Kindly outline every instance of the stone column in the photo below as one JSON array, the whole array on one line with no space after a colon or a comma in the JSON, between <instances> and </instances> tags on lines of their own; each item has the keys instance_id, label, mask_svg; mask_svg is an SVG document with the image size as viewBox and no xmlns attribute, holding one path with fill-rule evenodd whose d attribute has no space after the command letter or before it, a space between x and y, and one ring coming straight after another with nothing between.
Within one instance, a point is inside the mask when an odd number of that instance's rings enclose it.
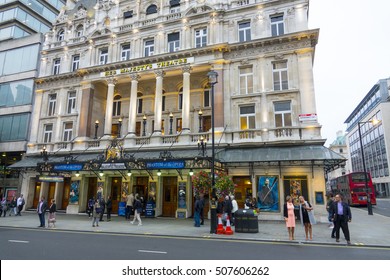
<instances>
[{"instance_id":1,"label":"stone column","mask_svg":"<svg viewBox=\"0 0 390 280\"><path fill-rule=\"evenodd\" d=\"M183 120L182 127L183 133L189 132L190 130L190 73L191 67L189 65L182 67L183 77L183 98L182 103L183 101L182 108L182 122Z\"/></svg>"},{"instance_id":2,"label":"stone column","mask_svg":"<svg viewBox=\"0 0 390 280\"><path fill-rule=\"evenodd\" d=\"M105 121L104 126L104 135L107 136L111 136L112 128L112 120L113 106L113 102L115 83L116 85L117 81L115 78L108 78L107 81L108 87L106 105Z\"/></svg>"},{"instance_id":3,"label":"stone column","mask_svg":"<svg viewBox=\"0 0 390 280\"><path fill-rule=\"evenodd\" d=\"M93 137L93 135L94 131L91 131L92 115L93 104L94 94L94 86L90 83L86 83L88 84L82 84L81 100L79 112L79 121L78 136L82 138Z\"/></svg>"},{"instance_id":4,"label":"stone column","mask_svg":"<svg viewBox=\"0 0 390 280\"><path fill-rule=\"evenodd\" d=\"M128 133L130 137L135 136L136 126L137 106L137 102L138 82L140 76L135 73L130 75L131 79L131 90L130 97L129 112Z\"/></svg>"},{"instance_id":5,"label":"stone column","mask_svg":"<svg viewBox=\"0 0 390 280\"><path fill-rule=\"evenodd\" d=\"M162 70L157 70L155 71L156 77L156 87L155 98L154 119L154 131L152 131L158 135L161 135L162 112L162 101L163 81L163 77L166 73Z\"/></svg>"},{"instance_id":6,"label":"stone column","mask_svg":"<svg viewBox=\"0 0 390 280\"><path fill-rule=\"evenodd\" d=\"M214 99L215 127L216 131L223 131L224 127L224 94L223 89L224 89L223 85L224 81L223 74L223 65L214 65L214 69L218 74L218 82L214 87Z\"/></svg>"},{"instance_id":7,"label":"stone column","mask_svg":"<svg viewBox=\"0 0 390 280\"><path fill-rule=\"evenodd\" d=\"M35 92L35 103L33 107L31 119L31 129L29 133L30 137L30 143L44 142L43 141L43 139L38 139L38 135L40 120L41 109L43 100L43 94L44 94L43 90L39 89L38 88Z\"/></svg>"}]
</instances>

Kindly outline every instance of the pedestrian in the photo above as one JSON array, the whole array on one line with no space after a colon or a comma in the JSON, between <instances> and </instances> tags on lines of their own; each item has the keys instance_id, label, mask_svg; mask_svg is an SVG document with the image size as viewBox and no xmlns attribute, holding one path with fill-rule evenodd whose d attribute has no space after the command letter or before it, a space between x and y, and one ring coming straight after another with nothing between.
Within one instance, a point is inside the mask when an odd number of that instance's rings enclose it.
<instances>
[{"instance_id":1,"label":"pedestrian","mask_svg":"<svg viewBox=\"0 0 390 280\"><path fill-rule=\"evenodd\" d=\"M250 208L254 210L258 209L257 208L257 200L254 196L251 201L251 203Z\"/></svg>"},{"instance_id":2,"label":"pedestrian","mask_svg":"<svg viewBox=\"0 0 390 280\"><path fill-rule=\"evenodd\" d=\"M5 196L4 196L1 201L1 205L3 213L3 217L7 216L6 215L6 213L8 209L8 203Z\"/></svg>"},{"instance_id":3,"label":"pedestrian","mask_svg":"<svg viewBox=\"0 0 390 280\"><path fill-rule=\"evenodd\" d=\"M326 205L326 209L328 213L328 219L329 223L328 227L330 228L334 228L334 225L332 219L331 212L330 208L333 202L334 202L334 198L332 193L330 193L328 197L328 200Z\"/></svg>"},{"instance_id":4,"label":"pedestrian","mask_svg":"<svg viewBox=\"0 0 390 280\"><path fill-rule=\"evenodd\" d=\"M287 196L286 198L286 202L284 205L284 217L289 236L289 240L294 240L295 222L294 205L292 202L292 198L291 196Z\"/></svg>"},{"instance_id":5,"label":"pedestrian","mask_svg":"<svg viewBox=\"0 0 390 280\"><path fill-rule=\"evenodd\" d=\"M100 203L98 199L97 198L94 202L93 211L92 209L92 214L93 220L92 227L95 227L95 222L96 224L96 226L99 227L99 220L100 214L102 210Z\"/></svg>"},{"instance_id":6,"label":"pedestrian","mask_svg":"<svg viewBox=\"0 0 390 280\"><path fill-rule=\"evenodd\" d=\"M245 210L246 208L246 210L251 208L252 203L250 198L248 196L245 201L244 208Z\"/></svg>"},{"instance_id":7,"label":"pedestrian","mask_svg":"<svg viewBox=\"0 0 390 280\"><path fill-rule=\"evenodd\" d=\"M303 196L299 196L300 205L299 206L299 210L301 223L304 227L305 231L306 242L308 240L310 235L310 240L312 240L312 225L317 223L314 216L313 209L312 205L308 202L307 202Z\"/></svg>"},{"instance_id":8,"label":"pedestrian","mask_svg":"<svg viewBox=\"0 0 390 280\"><path fill-rule=\"evenodd\" d=\"M21 212L25 203L25 201L23 195L24 194L20 194L19 198L17 200L17 212L16 216L21 216Z\"/></svg>"},{"instance_id":9,"label":"pedestrian","mask_svg":"<svg viewBox=\"0 0 390 280\"><path fill-rule=\"evenodd\" d=\"M126 220L130 220L130 217L133 211L134 197L134 195L135 194L131 193L127 196L126 205Z\"/></svg>"},{"instance_id":10,"label":"pedestrian","mask_svg":"<svg viewBox=\"0 0 390 280\"><path fill-rule=\"evenodd\" d=\"M112 204L112 201L111 196L108 196L106 204L107 212L107 221L111 221Z\"/></svg>"},{"instance_id":11,"label":"pedestrian","mask_svg":"<svg viewBox=\"0 0 390 280\"><path fill-rule=\"evenodd\" d=\"M232 207L232 202L229 195L226 195L225 197L224 206L223 211L224 209L224 215L225 219L223 220L227 220L228 218L231 222L231 216L233 205Z\"/></svg>"},{"instance_id":12,"label":"pedestrian","mask_svg":"<svg viewBox=\"0 0 390 280\"><path fill-rule=\"evenodd\" d=\"M38 217L39 215L40 225L37 227L45 227L45 214L47 207L47 203L44 196L42 196L41 199L38 204L37 209Z\"/></svg>"},{"instance_id":13,"label":"pedestrian","mask_svg":"<svg viewBox=\"0 0 390 280\"><path fill-rule=\"evenodd\" d=\"M204 209L205 203L204 194L202 194L204 193L200 194L200 225L204 225Z\"/></svg>"},{"instance_id":14,"label":"pedestrian","mask_svg":"<svg viewBox=\"0 0 390 280\"><path fill-rule=\"evenodd\" d=\"M91 216L93 211L94 203L95 200L94 197L92 197L88 200L87 207L87 212L89 219Z\"/></svg>"},{"instance_id":15,"label":"pedestrian","mask_svg":"<svg viewBox=\"0 0 390 280\"><path fill-rule=\"evenodd\" d=\"M335 221L336 242L340 242L340 228L342 229L343 233L348 245L350 245L351 244L350 239L350 234L348 226L348 223L351 222L352 217L351 210L349 206L346 202L342 201L343 198L341 194L337 194L335 197L335 202L334 202L332 207L331 208L333 220Z\"/></svg>"},{"instance_id":16,"label":"pedestrian","mask_svg":"<svg viewBox=\"0 0 390 280\"><path fill-rule=\"evenodd\" d=\"M13 212L15 217L17 214L17 209L16 211L17 205L17 201L15 196L14 195L9 205L10 210L9 215L10 217Z\"/></svg>"},{"instance_id":17,"label":"pedestrian","mask_svg":"<svg viewBox=\"0 0 390 280\"><path fill-rule=\"evenodd\" d=\"M55 228L56 218L56 206L55 199L52 199L49 208L48 226L48 228L50 228L50 224L52 224L52 228Z\"/></svg>"},{"instance_id":18,"label":"pedestrian","mask_svg":"<svg viewBox=\"0 0 390 280\"><path fill-rule=\"evenodd\" d=\"M235 213L238 209L238 204L236 200L235 199L234 195L231 195L232 209L232 215L231 213L232 217L231 224L233 227L235 223Z\"/></svg>"},{"instance_id":19,"label":"pedestrian","mask_svg":"<svg viewBox=\"0 0 390 280\"><path fill-rule=\"evenodd\" d=\"M99 202L101 210L100 214L99 221L102 221L100 222L104 221L103 218L105 210L105 201L103 197L102 196Z\"/></svg>"},{"instance_id":20,"label":"pedestrian","mask_svg":"<svg viewBox=\"0 0 390 280\"><path fill-rule=\"evenodd\" d=\"M200 196L196 196L195 201L194 223L195 228L196 227L200 227L200 217L201 207L202 209L201 203L202 203L199 197Z\"/></svg>"},{"instance_id":21,"label":"pedestrian","mask_svg":"<svg viewBox=\"0 0 390 280\"><path fill-rule=\"evenodd\" d=\"M138 194L135 195L134 206L133 204L134 210L134 218L132 222L131 220L131 224L135 224L134 223L137 218L138 222L138 226L142 226L142 221L140 216L142 212L142 204Z\"/></svg>"}]
</instances>

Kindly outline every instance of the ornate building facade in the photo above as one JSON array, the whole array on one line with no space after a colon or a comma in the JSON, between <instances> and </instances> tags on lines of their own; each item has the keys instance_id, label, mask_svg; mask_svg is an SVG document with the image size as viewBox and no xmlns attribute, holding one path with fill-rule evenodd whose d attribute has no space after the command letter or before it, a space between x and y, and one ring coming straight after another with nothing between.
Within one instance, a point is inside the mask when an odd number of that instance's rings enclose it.
<instances>
[{"instance_id":1,"label":"ornate building facade","mask_svg":"<svg viewBox=\"0 0 390 280\"><path fill-rule=\"evenodd\" d=\"M190 217L193 212L193 197L191 185L191 174L203 169L210 173L212 158L211 137L214 103L215 153L216 170L225 170L236 184L235 196L241 207L247 197L255 197L266 219L280 219L285 195L304 195L314 205L323 205L325 188L324 170L345 160L324 147L317 118L313 77L313 61L319 30L308 30L309 1L258 0L236 1L205 0L139 1L117 1L69 0L66 7L57 18L51 31L46 34L43 48L32 123L32 135L29 142L26 159L13 166L26 172L21 192L28 194L27 207L35 207L39 197L56 198L58 207L74 214L85 210L88 199L98 193L106 197L111 194L116 212L124 196L130 192L138 192L146 200L156 202L155 216ZM210 71L218 74L218 83L210 85L208 75ZM76 190L77 199L70 199L71 190Z\"/></svg>"}]
</instances>

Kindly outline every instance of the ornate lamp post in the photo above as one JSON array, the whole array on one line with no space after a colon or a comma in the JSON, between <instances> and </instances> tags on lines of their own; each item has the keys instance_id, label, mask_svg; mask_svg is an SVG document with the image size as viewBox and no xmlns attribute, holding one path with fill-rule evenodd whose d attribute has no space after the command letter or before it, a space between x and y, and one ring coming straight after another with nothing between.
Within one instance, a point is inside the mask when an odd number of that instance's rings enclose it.
<instances>
[{"instance_id":1,"label":"ornate lamp post","mask_svg":"<svg viewBox=\"0 0 390 280\"><path fill-rule=\"evenodd\" d=\"M203 132L202 125L202 117L203 113L201 109L200 109L198 113L199 119L199 133Z\"/></svg>"},{"instance_id":2,"label":"ornate lamp post","mask_svg":"<svg viewBox=\"0 0 390 280\"><path fill-rule=\"evenodd\" d=\"M172 129L173 131L173 116L172 112L170 112L169 119L170 125L169 134L172 135L173 133Z\"/></svg>"},{"instance_id":3,"label":"ornate lamp post","mask_svg":"<svg viewBox=\"0 0 390 280\"><path fill-rule=\"evenodd\" d=\"M199 155L201 152L203 157L204 157L206 153L207 139L205 139L202 135L198 140L198 145Z\"/></svg>"},{"instance_id":4,"label":"ornate lamp post","mask_svg":"<svg viewBox=\"0 0 390 280\"><path fill-rule=\"evenodd\" d=\"M99 126L99 120L96 120L95 123L95 134L94 139L97 139L97 133Z\"/></svg>"},{"instance_id":5,"label":"ornate lamp post","mask_svg":"<svg viewBox=\"0 0 390 280\"><path fill-rule=\"evenodd\" d=\"M146 130L147 118L145 114L143 117L143 132L142 136L146 136Z\"/></svg>"},{"instance_id":6,"label":"ornate lamp post","mask_svg":"<svg viewBox=\"0 0 390 280\"><path fill-rule=\"evenodd\" d=\"M212 185L212 189L209 195L209 198L211 202L210 212L211 211L210 233L215 233L216 231L217 224L216 209L216 202L214 197L210 197L215 193L215 173L214 169L215 157L215 135L214 112L214 87L217 82L218 84L218 74L216 71L212 70L207 73L207 74L211 88L211 116L212 138L212 152L211 167Z\"/></svg>"},{"instance_id":7,"label":"ornate lamp post","mask_svg":"<svg viewBox=\"0 0 390 280\"><path fill-rule=\"evenodd\" d=\"M48 153L45 146L44 146L41 151L41 155L46 163L48 160Z\"/></svg>"},{"instance_id":8,"label":"ornate lamp post","mask_svg":"<svg viewBox=\"0 0 390 280\"><path fill-rule=\"evenodd\" d=\"M373 211L372 207L370 191L368 187L368 179L366 166L365 161L363 145L362 137L361 132L361 124L371 123L374 125L378 124L379 122L378 120L374 119L372 120L371 120L363 122L358 122L359 144L360 142L362 160L364 176L365 176L365 187L367 198L367 203L368 215L373 215Z\"/></svg>"},{"instance_id":9,"label":"ornate lamp post","mask_svg":"<svg viewBox=\"0 0 390 280\"><path fill-rule=\"evenodd\" d=\"M118 123L118 138L121 138L121 134L122 122L123 122L122 118L119 118Z\"/></svg>"}]
</instances>

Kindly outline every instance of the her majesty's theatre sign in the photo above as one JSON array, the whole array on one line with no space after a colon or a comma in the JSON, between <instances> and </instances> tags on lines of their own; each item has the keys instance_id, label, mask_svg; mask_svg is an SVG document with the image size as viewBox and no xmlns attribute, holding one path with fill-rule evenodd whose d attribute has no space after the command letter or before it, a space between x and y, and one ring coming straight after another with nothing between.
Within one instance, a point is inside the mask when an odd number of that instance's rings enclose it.
<instances>
[{"instance_id":1,"label":"her majesty's theatre sign","mask_svg":"<svg viewBox=\"0 0 390 280\"><path fill-rule=\"evenodd\" d=\"M116 76L116 75L134 73L142 71L157 69L159 69L167 67L183 65L194 62L194 57L188 57L190 58L185 58L155 63L136 66L113 70L102 72L100 74L101 77Z\"/></svg>"}]
</instances>

